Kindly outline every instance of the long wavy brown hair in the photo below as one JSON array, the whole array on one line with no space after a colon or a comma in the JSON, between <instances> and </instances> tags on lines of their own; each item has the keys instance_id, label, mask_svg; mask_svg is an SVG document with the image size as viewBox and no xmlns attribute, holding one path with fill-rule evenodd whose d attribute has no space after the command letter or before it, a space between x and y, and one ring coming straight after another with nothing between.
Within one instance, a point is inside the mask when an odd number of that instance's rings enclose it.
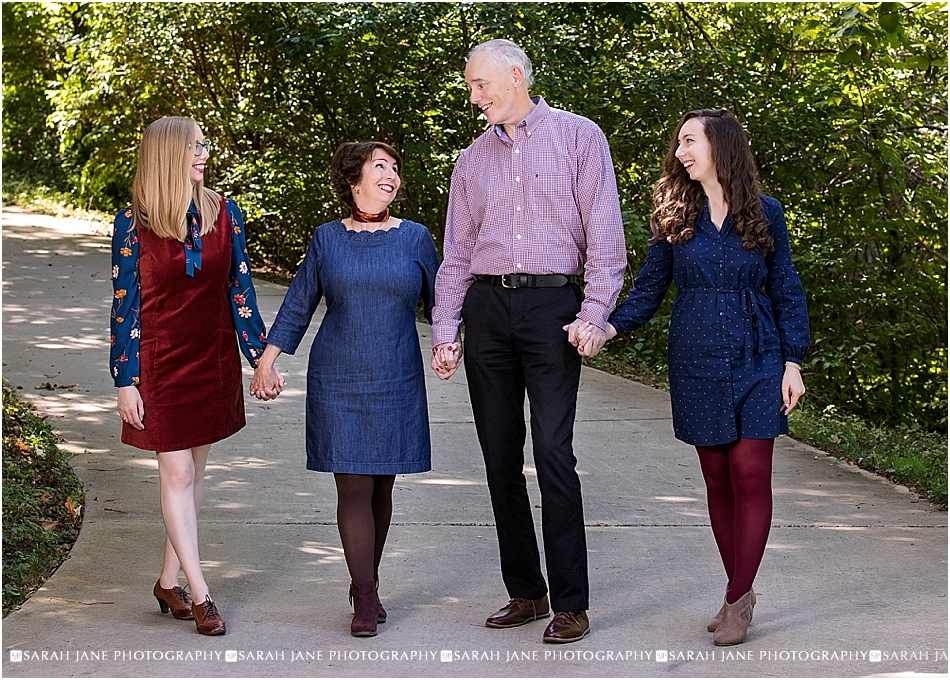
<instances>
[{"instance_id":1,"label":"long wavy brown hair","mask_svg":"<svg viewBox=\"0 0 950 680\"><path fill-rule=\"evenodd\" d=\"M751 250L757 247L766 254L772 251L774 246L763 211L760 199L758 173L745 132L733 114L724 109L701 109L690 111L683 115L676 128L670 148L664 161L664 174L654 189L651 228L653 241L665 240L675 244L685 244L694 236L696 225L701 214L706 196L700 182L692 180L676 155L680 132L685 122L693 118L700 118L710 145L712 159L737 235L741 238L744 249Z\"/></svg>"}]
</instances>

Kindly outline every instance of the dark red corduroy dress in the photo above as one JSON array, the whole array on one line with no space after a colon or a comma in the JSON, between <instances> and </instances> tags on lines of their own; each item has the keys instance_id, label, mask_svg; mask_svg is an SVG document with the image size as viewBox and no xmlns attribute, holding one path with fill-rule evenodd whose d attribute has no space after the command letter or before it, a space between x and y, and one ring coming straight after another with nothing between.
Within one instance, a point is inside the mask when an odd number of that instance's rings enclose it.
<instances>
[{"instance_id":1,"label":"dark red corduroy dress","mask_svg":"<svg viewBox=\"0 0 950 680\"><path fill-rule=\"evenodd\" d=\"M232 435L245 426L242 371L228 295L232 244L232 234L223 200L215 229L201 237L201 269L192 277L187 275L183 244L177 240L163 239L146 229L138 230L140 249L139 267L141 288L140 390L145 412L145 430L139 431L124 422L121 439L124 443L143 449L159 451L181 450L213 443Z\"/></svg>"}]
</instances>

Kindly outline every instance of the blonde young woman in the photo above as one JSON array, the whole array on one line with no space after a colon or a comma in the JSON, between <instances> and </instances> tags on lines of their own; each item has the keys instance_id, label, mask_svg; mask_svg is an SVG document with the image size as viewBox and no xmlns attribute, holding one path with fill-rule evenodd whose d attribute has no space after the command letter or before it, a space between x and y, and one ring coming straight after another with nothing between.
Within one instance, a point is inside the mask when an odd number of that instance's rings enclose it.
<instances>
[{"instance_id":1,"label":"blonde young woman","mask_svg":"<svg viewBox=\"0 0 950 680\"><path fill-rule=\"evenodd\" d=\"M245 425L242 379L238 345L253 367L264 349L265 329L258 310L247 256L242 215L235 203L204 187L203 178L210 147L195 121L180 117L167 117L154 121L145 131L140 145L130 207L117 214L113 239L114 298L111 316L111 372L118 391L117 407L122 420L122 441L137 448L157 451L162 514L167 534L162 571L153 591L163 613L171 612L175 619L195 620L199 634L222 635L227 629L205 582L198 554L197 517L201 503L204 471L212 444L237 432ZM178 583L180 570L185 572L191 596ZM272 380L278 393L284 381L276 372Z\"/></svg>"}]
</instances>

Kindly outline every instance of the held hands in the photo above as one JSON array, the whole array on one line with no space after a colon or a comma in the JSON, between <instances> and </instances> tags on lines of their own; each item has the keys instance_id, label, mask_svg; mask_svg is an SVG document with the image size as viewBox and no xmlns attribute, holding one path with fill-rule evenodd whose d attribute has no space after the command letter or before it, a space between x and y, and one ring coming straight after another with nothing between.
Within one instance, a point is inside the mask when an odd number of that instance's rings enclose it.
<instances>
[{"instance_id":1,"label":"held hands","mask_svg":"<svg viewBox=\"0 0 950 680\"><path fill-rule=\"evenodd\" d=\"M282 375L272 364L266 365L262 363L255 369L254 376L250 385L250 394L261 400L266 401L274 399L283 391L285 381Z\"/></svg>"},{"instance_id":2,"label":"held hands","mask_svg":"<svg viewBox=\"0 0 950 680\"><path fill-rule=\"evenodd\" d=\"M118 387L117 404L117 409L123 421L128 423L137 430L141 431L145 429L144 422L144 404L137 387L133 386Z\"/></svg>"},{"instance_id":3,"label":"held hands","mask_svg":"<svg viewBox=\"0 0 950 680\"><path fill-rule=\"evenodd\" d=\"M450 343L442 343L432 348L432 355L431 366L441 380L447 380L455 373L461 362L463 352L461 343L457 341Z\"/></svg>"},{"instance_id":4,"label":"held hands","mask_svg":"<svg viewBox=\"0 0 950 680\"><path fill-rule=\"evenodd\" d=\"M799 365L790 361L786 361L781 390L783 403L782 411L786 416L792 411L797 404L799 400L806 392L801 375L801 369Z\"/></svg>"},{"instance_id":5,"label":"held hands","mask_svg":"<svg viewBox=\"0 0 950 680\"><path fill-rule=\"evenodd\" d=\"M568 341L577 348L578 353L584 356L593 357L597 355L608 339L614 336L616 332L611 325L607 323L607 331L601 329L597 326L581 319L576 319L571 324L563 326L563 330L568 333Z\"/></svg>"}]
</instances>

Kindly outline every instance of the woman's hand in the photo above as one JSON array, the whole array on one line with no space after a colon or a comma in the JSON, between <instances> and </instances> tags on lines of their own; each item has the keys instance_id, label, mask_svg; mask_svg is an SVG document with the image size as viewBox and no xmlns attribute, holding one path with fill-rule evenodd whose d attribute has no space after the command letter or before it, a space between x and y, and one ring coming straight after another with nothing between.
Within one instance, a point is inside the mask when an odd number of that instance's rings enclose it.
<instances>
[{"instance_id":1,"label":"woman's hand","mask_svg":"<svg viewBox=\"0 0 950 680\"><path fill-rule=\"evenodd\" d=\"M578 353L584 356L592 357L597 355L607 341L616 335L616 330L608 323L605 331L591 323L577 319L571 324L563 326L563 330L568 333L568 341L578 348Z\"/></svg>"},{"instance_id":2,"label":"woman's hand","mask_svg":"<svg viewBox=\"0 0 950 680\"><path fill-rule=\"evenodd\" d=\"M128 422L131 426L140 431L145 429L144 422L144 404L137 386L133 386L118 387L117 404L117 409L123 421Z\"/></svg>"},{"instance_id":3,"label":"woman's hand","mask_svg":"<svg viewBox=\"0 0 950 680\"><path fill-rule=\"evenodd\" d=\"M282 353L281 349L273 345L267 344L256 368L249 389L250 394L263 401L275 399L283 390L285 381L281 373L275 368L274 364L278 356Z\"/></svg>"},{"instance_id":4,"label":"woman's hand","mask_svg":"<svg viewBox=\"0 0 950 680\"><path fill-rule=\"evenodd\" d=\"M260 365L256 368L250 386L250 394L264 401L275 399L282 392L284 385L284 379L281 373L271 364L265 367Z\"/></svg>"},{"instance_id":5,"label":"woman's hand","mask_svg":"<svg viewBox=\"0 0 950 680\"><path fill-rule=\"evenodd\" d=\"M794 409L800 399L806 392L801 375L801 366L791 361L786 361L782 383L782 395L783 403L782 412L787 415Z\"/></svg>"},{"instance_id":6,"label":"woman's hand","mask_svg":"<svg viewBox=\"0 0 950 680\"><path fill-rule=\"evenodd\" d=\"M447 380L455 373L461 362L463 352L461 343L457 341L450 343L443 343L433 347L432 352L431 366L441 380Z\"/></svg>"}]
</instances>

